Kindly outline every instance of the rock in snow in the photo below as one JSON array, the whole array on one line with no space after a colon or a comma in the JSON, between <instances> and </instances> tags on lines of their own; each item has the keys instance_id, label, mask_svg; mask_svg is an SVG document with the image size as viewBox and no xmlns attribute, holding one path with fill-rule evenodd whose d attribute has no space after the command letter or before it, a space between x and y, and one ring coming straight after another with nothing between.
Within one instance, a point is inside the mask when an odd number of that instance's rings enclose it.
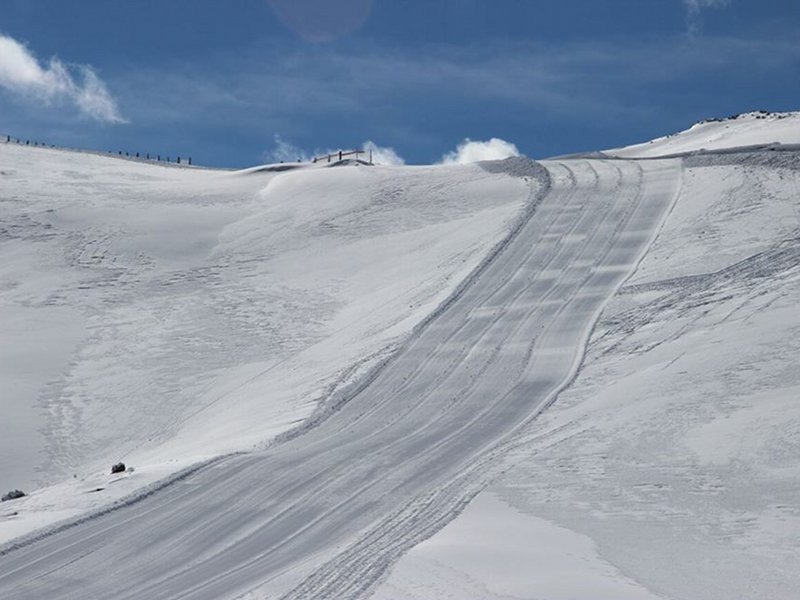
<instances>
[{"instance_id":1,"label":"rock in snow","mask_svg":"<svg viewBox=\"0 0 800 600\"><path fill-rule=\"evenodd\" d=\"M27 495L21 490L15 489L3 495L0 501L7 501L20 498Z\"/></svg>"}]
</instances>

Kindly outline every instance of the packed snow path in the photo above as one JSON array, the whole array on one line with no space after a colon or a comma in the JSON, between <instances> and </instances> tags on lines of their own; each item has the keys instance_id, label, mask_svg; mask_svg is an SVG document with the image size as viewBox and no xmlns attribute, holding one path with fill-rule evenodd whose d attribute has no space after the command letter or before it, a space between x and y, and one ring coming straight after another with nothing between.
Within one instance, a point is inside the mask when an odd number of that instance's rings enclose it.
<instances>
[{"instance_id":1,"label":"packed snow path","mask_svg":"<svg viewBox=\"0 0 800 600\"><path fill-rule=\"evenodd\" d=\"M512 433L544 407L576 374L590 330L604 304L643 255L673 201L681 179L680 161L582 160L547 164L552 188L506 246L459 293L446 309L430 320L366 386L313 427L264 451L222 460L139 501L18 548L0 557L0 598L226 598L254 592L250 597L345 598L362 596L401 553L451 520L491 473L492 459Z\"/></svg>"}]
</instances>

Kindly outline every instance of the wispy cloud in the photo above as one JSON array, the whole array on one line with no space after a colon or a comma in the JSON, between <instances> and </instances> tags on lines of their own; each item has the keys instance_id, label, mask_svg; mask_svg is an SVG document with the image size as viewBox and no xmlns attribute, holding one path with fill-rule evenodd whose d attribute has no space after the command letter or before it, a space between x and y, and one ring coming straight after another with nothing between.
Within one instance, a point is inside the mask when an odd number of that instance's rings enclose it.
<instances>
[{"instance_id":1,"label":"wispy cloud","mask_svg":"<svg viewBox=\"0 0 800 600\"><path fill-rule=\"evenodd\" d=\"M515 156L519 156L520 152L515 144L498 138L492 138L487 141L473 141L469 139L465 139L455 150L448 153L443 156L441 162L444 164L464 164L490 160L500 160Z\"/></svg>"},{"instance_id":2,"label":"wispy cloud","mask_svg":"<svg viewBox=\"0 0 800 600\"><path fill-rule=\"evenodd\" d=\"M673 128L695 118L753 108L770 108L759 99L766 93L745 85L755 75L771 82L796 69L800 54L794 29L766 34L697 37L689 44L682 32L669 36L566 42L488 42L457 47L434 44L395 48L360 42L357 53L346 47L309 47L260 43L238 53L212 56L194 62L172 61L115 78L115 89L129 101L132 118L151 127L214 123L214 135L223 140L243 135L271 146L275 131L304 149L352 146L365 139L379 140L398 149L416 148L415 160L436 160L451 146L449 140L470 136L480 140L472 115L479 111L484 128L502 138L513 139L518 122L569 124L574 127L626 129L625 123L660 123ZM707 90L716 83L722 86L739 85L744 91L741 107ZM272 154L281 148L277 142L264 159L297 160L304 152L284 147L285 154ZM527 135L525 152L535 152ZM555 135L550 128L539 127L545 135ZM688 94L701 99L686 101Z\"/></svg>"},{"instance_id":3,"label":"wispy cloud","mask_svg":"<svg viewBox=\"0 0 800 600\"><path fill-rule=\"evenodd\" d=\"M721 8L730 4L732 0L683 0L687 13L687 27L690 34L695 35L701 32L703 24L702 13L705 9Z\"/></svg>"},{"instance_id":4,"label":"wispy cloud","mask_svg":"<svg viewBox=\"0 0 800 600\"><path fill-rule=\"evenodd\" d=\"M357 54L336 50L320 53L308 50L259 47L250 52L200 65L172 64L163 69L134 73L119 85L137 99L137 114L162 119L194 120L201 113L213 114L225 109L251 121L257 115L258 125L275 131L283 121L294 127L297 120L308 121L324 114L340 121L357 114L362 121L374 115L403 116L412 100L417 114L441 107L442 103L485 104L490 113L492 106L512 106L563 116L577 113L607 117L629 115L637 108L624 95L649 84L666 84L707 73L740 77L743 60L755 68L791 65L800 55L800 46L785 36L768 39L705 37L687 45L680 35L672 38L554 44L536 43L495 43L459 48L433 45L414 49L364 48ZM264 59L279 55L280 60Z\"/></svg>"},{"instance_id":5,"label":"wispy cloud","mask_svg":"<svg viewBox=\"0 0 800 600\"><path fill-rule=\"evenodd\" d=\"M125 121L120 114L117 104L104 83L90 67L85 65L68 65L53 56L47 64L42 64L26 46L9 36L0 35L0 87L5 89L16 95L32 98L45 105L67 101L74 105L83 116L100 121L112 123L121 123Z\"/></svg>"}]
</instances>

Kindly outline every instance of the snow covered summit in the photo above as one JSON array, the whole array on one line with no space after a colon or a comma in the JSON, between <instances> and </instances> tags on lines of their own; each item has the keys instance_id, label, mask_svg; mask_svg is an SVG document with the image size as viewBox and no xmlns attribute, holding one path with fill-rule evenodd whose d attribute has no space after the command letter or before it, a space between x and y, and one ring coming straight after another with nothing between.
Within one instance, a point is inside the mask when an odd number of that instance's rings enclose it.
<instances>
[{"instance_id":1,"label":"snow covered summit","mask_svg":"<svg viewBox=\"0 0 800 600\"><path fill-rule=\"evenodd\" d=\"M745 147L800 144L800 112L778 112L756 111L725 118L718 118L701 121L684 131L656 139L645 143L604 151L604 154L627 158L643 158L703 151L717 151Z\"/></svg>"}]
</instances>

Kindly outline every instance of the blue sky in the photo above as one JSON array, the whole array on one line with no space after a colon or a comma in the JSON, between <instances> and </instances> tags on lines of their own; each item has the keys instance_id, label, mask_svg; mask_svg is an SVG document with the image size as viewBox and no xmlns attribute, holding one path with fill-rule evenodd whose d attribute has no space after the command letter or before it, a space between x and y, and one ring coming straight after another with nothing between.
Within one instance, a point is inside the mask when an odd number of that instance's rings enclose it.
<instances>
[{"instance_id":1,"label":"blue sky","mask_svg":"<svg viewBox=\"0 0 800 600\"><path fill-rule=\"evenodd\" d=\"M196 163L220 166L248 166L276 156L358 145L367 140L393 148L410 163L434 163L465 138L480 140L496 137L515 143L524 154L540 157L634 143L683 129L699 119L759 109L778 111L800 109L800 8L795 0L310 0L187 0L119 2L104 0L4 0L0 21L0 132L66 146L193 156Z\"/></svg>"}]
</instances>

